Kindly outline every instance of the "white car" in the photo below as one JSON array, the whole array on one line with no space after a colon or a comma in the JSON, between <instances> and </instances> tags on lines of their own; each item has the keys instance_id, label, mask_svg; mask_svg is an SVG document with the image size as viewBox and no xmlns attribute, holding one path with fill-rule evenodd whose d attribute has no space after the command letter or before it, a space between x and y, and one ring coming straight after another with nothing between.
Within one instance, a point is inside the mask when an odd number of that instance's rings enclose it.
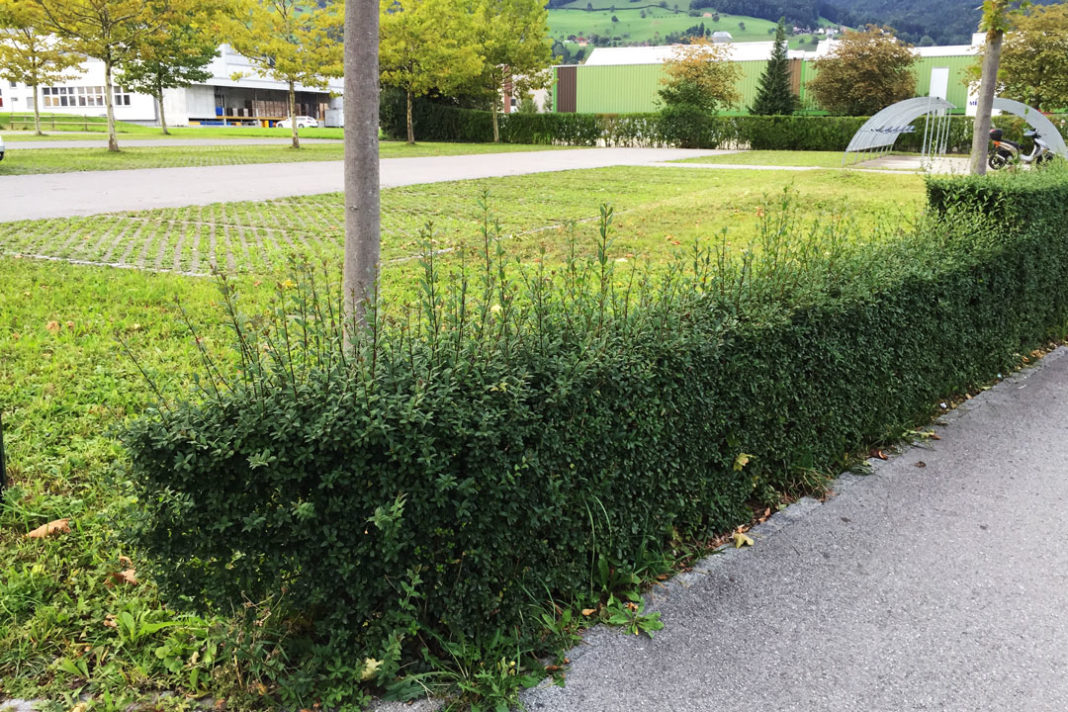
<instances>
[{"instance_id":1,"label":"white car","mask_svg":"<svg viewBox=\"0 0 1068 712\"><path fill-rule=\"evenodd\" d=\"M5 148L4 143L2 136L0 136L0 160L2 160L4 156L5 152Z\"/></svg>"},{"instance_id":2,"label":"white car","mask_svg":"<svg viewBox=\"0 0 1068 712\"><path fill-rule=\"evenodd\" d=\"M292 121L295 121L298 129L303 128L311 128L318 127L319 123L317 119L309 116L298 116L281 120L276 123L277 128L292 128Z\"/></svg>"}]
</instances>

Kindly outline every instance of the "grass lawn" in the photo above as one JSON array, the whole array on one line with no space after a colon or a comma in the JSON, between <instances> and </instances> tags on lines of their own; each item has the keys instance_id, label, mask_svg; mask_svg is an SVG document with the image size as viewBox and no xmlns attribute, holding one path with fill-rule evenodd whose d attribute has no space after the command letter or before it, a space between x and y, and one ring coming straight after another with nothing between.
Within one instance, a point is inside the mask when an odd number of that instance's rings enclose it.
<instances>
[{"instance_id":1,"label":"grass lawn","mask_svg":"<svg viewBox=\"0 0 1068 712\"><path fill-rule=\"evenodd\" d=\"M107 126L104 117L87 117L59 114L42 114L41 126L46 136L36 136L33 132L33 114L0 114L0 131L4 132L5 141L72 140L74 134L90 133L100 135L106 134ZM164 135L158 127L119 121L115 125L120 141L123 136L141 139L194 137L199 138L254 138L289 136L289 130L276 128L204 126L188 127L170 127L171 136ZM298 130L302 137L342 139L343 128L309 128Z\"/></svg>"},{"instance_id":2,"label":"grass lawn","mask_svg":"<svg viewBox=\"0 0 1068 712\"><path fill-rule=\"evenodd\" d=\"M0 224L0 400L12 480L0 517L0 695L46 697L67 710L84 694L90 695L90 709L119 709L167 688L181 693L157 708L180 710L190 696L227 697L229 709L264 708L258 666L236 658L215 664L225 641L236 635L229 619L181 615L163 605L151 580L140 561L123 544L122 531L138 507L131 494L114 428L152 403L155 397L119 341L125 340L143 368L168 397L188 395L198 363L195 343L173 306L177 297L198 327L200 343L224 362L229 341L213 280L175 274L174 270L206 273L212 260L235 273L236 288L251 312L265 309L285 253L297 250L336 259L340 256L342 204L339 194L263 202L227 204L85 218ZM727 228L740 246L749 242L760 216L788 187L803 215L848 214L862 227L858 239L870 239L874 224L899 224L917 214L923 203L922 177L841 172L702 171L653 167L581 171L392 189L383 192L383 239L385 299L401 305L412 292L419 264L403 260L420 252L419 230L431 219L438 248L479 241L480 201L488 189L491 212L499 216L508 255L525 261L546 251L552 260L566 252L570 220L581 249L592 248L600 202L616 207L614 255L645 257L660 265L698 238L714 238ZM41 540L25 534L47 522L68 517L70 530ZM74 264L75 259L157 269L163 273ZM258 639L244 646L270 662L271 641ZM29 259L18 254L49 256L57 260Z\"/></svg>"},{"instance_id":3,"label":"grass lawn","mask_svg":"<svg viewBox=\"0 0 1068 712\"><path fill-rule=\"evenodd\" d=\"M103 170L116 170L146 168L162 168L312 161L334 161L343 159L344 147L341 142L333 143L304 143L298 151L287 145L165 146L136 146L124 148L118 153L112 153L103 148L50 148L18 150L17 145L10 148L0 166L0 176ZM380 145L381 158L478 154L567 149L560 146L481 143L417 143L411 146L403 142L383 141Z\"/></svg>"},{"instance_id":4,"label":"grass lawn","mask_svg":"<svg viewBox=\"0 0 1068 712\"><path fill-rule=\"evenodd\" d=\"M814 167L837 168L842 167L842 152L820 151L789 151L755 150L753 151L740 151L734 153L685 159L674 161L680 163L696 163L765 166L805 167Z\"/></svg>"},{"instance_id":5,"label":"grass lawn","mask_svg":"<svg viewBox=\"0 0 1068 712\"><path fill-rule=\"evenodd\" d=\"M861 225L874 226L914 215L922 205L922 179L916 175L886 176L834 171L793 172L710 172L656 167L599 169L414 186L382 191L382 254L385 261L409 258L422 251L421 231L431 222L434 244L447 249L475 238L482 210L478 205L484 191L489 191L490 211L499 217L502 233L518 238L510 244L517 257L533 257L543 248L551 255L561 255L565 248L560 233L570 221L578 223L577 232L591 231L601 202L611 202L616 210L617 252L663 259L685 243L728 229L740 237L753 230L765 203L785 186L791 186L807 213L847 214ZM342 201L339 193L259 202L232 203L64 219L0 223L0 253L33 255L207 275L213 263L228 271L269 272L285 261L285 253L295 250L338 256L342 242Z\"/></svg>"}]
</instances>

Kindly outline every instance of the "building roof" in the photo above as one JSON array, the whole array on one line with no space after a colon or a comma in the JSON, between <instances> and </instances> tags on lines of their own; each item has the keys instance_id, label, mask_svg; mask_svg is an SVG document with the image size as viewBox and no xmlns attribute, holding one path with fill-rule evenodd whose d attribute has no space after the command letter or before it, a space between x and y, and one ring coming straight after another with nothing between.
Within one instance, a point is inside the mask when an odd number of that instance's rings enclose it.
<instances>
[{"instance_id":1,"label":"building roof","mask_svg":"<svg viewBox=\"0 0 1068 712\"><path fill-rule=\"evenodd\" d=\"M584 65L629 65L662 64L671 59L676 49L686 45L664 45L660 46L599 47L592 50ZM770 58L774 45L772 41L730 43L731 59L735 61L749 61L766 60ZM983 43L983 34L973 39L973 45L962 45L919 47L912 48L918 57L941 57L974 55L978 53L978 46ZM788 50L788 56L792 59L811 59L824 57L832 53L841 40L835 39L826 39L820 41L814 51Z\"/></svg>"},{"instance_id":2,"label":"building roof","mask_svg":"<svg viewBox=\"0 0 1068 712\"><path fill-rule=\"evenodd\" d=\"M688 45L664 45L662 46L628 47L604 47L593 49L584 65L623 65L662 64L671 59L677 48ZM771 56L774 45L773 41L758 42L730 43L731 60L738 61L768 60ZM801 58L812 57L814 53L795 50L790 50L788 54L790 58Z\"/></svg>"}]
</instances>

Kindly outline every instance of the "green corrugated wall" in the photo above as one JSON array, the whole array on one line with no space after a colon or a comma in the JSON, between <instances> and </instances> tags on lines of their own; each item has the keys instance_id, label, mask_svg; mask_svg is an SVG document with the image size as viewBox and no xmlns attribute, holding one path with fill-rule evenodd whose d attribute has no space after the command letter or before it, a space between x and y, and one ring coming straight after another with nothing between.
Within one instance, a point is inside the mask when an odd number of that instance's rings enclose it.
<instances>
[{"instance_id":1,"label":"green corrugated wall","mask_svg":"<svg viewBox=\"0 0 1068 712\"><path fill-rule=\"evenodd\" d=\"M662 65L579 65L577 69L576 110L580 113L636 113L656 111L661 78L665 76ZM963 113L967 95L964 79L967 67L976 60L972 56L921 57L914 66L917 77L917 96L926 96L929 90L931 69L935 67L949 67L948 99ZM767 62L761 61L738 62L742 70L742 76L737 87L743 99L731 113L742 113L755 100L759 79ZM802 101L807 96L804 83L816 76L811 61L805 60L802 66Z\"/></svg>"}]
</instances>

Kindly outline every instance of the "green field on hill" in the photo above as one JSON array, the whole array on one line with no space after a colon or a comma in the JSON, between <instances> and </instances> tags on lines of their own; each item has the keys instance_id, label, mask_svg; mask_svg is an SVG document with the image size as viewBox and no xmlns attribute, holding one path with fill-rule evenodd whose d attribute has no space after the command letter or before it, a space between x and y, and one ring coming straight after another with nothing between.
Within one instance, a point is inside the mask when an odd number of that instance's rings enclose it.
<instances>
[{"instance_id":1,"label":"green field on hill","mask_svg":"<svg viewBox=\"0 0 1068 712\"><path fill-rule=\"evenodd\" d=\"M735 42L767 41L772 40L776 23L758 18L717 13L708 8L690 13L683 4L638 4L629 2L606 6L603 0L595 4L582 0L576 0L570 4L549 10L550 34L553 40L561 42L567 47L573 61L579 51L585 49L578 61L587 56L598 38L608 38L606 45L617 46L668 44L680 35L693 34L693 28L703 26L709 34L722 31L730 33ZM811 49L815 48L814 35L800 34L789 38L791 49ZM584 48L575 40L585 38L590 45Z\"/></svg>"}]
</instances>

